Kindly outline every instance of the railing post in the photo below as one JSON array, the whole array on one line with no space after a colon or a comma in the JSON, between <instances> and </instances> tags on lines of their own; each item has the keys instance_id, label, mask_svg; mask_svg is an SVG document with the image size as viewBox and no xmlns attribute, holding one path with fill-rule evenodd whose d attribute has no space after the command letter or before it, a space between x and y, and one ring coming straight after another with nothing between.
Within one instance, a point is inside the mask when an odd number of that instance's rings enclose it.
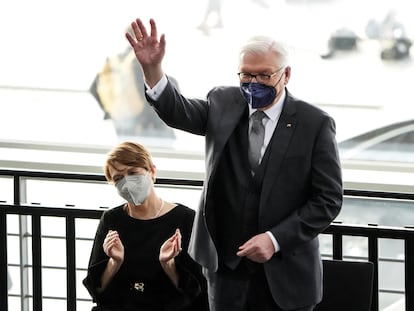
<instances>
[{"instance_id":1,"label":"railing post","mask_svg":"<svg viewBox=\"0 0 414 311\"><path fill-rule=\"evenodd\" d=\"M32 215L32 232L33 230L32 239L32 247L33 269L33 311L42 311L42 265L41 256L42 252L41 233L41 216L37 215Z\"/></svg>"},{"instance_id":2,"label":"railing post","mask_svg":"<svg viewBox=\"0 0 414 311\"><path fill-rule=\"evenodd\" d=\"M409 263L414 263L414 238L411 233L405 240L405 311L414 310L414 265Z\"/></svg>"},{"instance_id":3,"label":"railing post","mask_svg":"<svg viewBox=\"0 0 414 311\"><path fill-rule=\"evenodd\" d=\"M75 223L75 218L72 216L67 216L66 219L66 243L67 265L67 310L76 311L76 246Z\"/></svg>"},{"instance_id":4,"label":"railing post","mask_svg":"<svg viewBox=\"0 0 414 311\"><path fill-rule=\"evenodd\" d=\"M7 232L6 219L7 215L4 211L0 209L0 244L3 249L0 253L0 306L0 310L8 310L8 290L7 281L8 283L7 276L8 271L7 258Z\"/></svg>"},{"instance_id":5,"label":"railing post","mask_svg":"<svg viewBox=\"0 0 414 311\"><path fill-rule=\"evenodd\" d=\"M378 252L378 238L369 234L368 235L368 260L372 262L374 265L373 285L372 298L371 311L378 311L379 309L379 288L378 267L379 263Z\"/></svg>"},{"instance_id":6,"label":"railing post","mask_svg":"<svg viewBox=\"0 0 414 311\"><path fill-rule=\"evenodd\" d=\"M340 260L344 259L343 258L343 235L335 232L334 234L333 232L333 242L332 240L333 248L333 259Z\"/></svg>"}]
</instances>

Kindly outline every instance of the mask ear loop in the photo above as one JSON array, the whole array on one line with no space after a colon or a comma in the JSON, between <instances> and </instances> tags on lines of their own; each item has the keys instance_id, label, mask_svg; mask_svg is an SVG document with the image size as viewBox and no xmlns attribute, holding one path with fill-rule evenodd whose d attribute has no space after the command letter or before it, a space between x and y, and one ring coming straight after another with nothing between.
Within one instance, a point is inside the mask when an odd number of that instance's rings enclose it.
<instances>
[{"instance_id":1,"label":"mask ear loop","mask_svg":"<svg viewBox=\"0 0 414 311\"><path fill-rule=\"evenodd\" d=\"M156 180L155 174L153 175L155 176L150 179L153 181L154 184ZM147 173L144 175L147 176L150 174L150 170L147 170Z\"/></svg>"},{"instance_id":2,"label":"mask ear loop","mask_svg":"<svg viewBox=\"0 0 414 311\"><path fill-rule=\"evenodd\" d=\"M283 71L283 72L279 79L276 83L276 84L272 86L275 87L280 83L281 79L285 74L285 71Z\"/></svg>"}]
</instances>

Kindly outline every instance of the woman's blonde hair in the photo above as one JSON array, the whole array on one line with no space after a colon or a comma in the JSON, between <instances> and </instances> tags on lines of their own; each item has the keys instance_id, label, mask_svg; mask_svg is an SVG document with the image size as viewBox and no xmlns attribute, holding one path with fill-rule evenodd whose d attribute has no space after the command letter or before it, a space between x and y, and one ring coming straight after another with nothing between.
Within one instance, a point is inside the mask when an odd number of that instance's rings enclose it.
<instances>
[{"instance_id":1,"label":"woman's blonde hair","mask_svg":"<svg viewBox=\"0 0 414 311\"><path fill-rule=\"evenodd\" d=\"M106 178L108 182L112 182L112 178L109 172L109 167L115 167L115 162L120 163L124 165L136 167L140 167L150 171L154 165L152 161L152 157L150 153L147 148L142 145L138 143L132 142L122 142L116 147L108 153L107 159L104 168L104 173Z\"/></svg>"}]
</instances>

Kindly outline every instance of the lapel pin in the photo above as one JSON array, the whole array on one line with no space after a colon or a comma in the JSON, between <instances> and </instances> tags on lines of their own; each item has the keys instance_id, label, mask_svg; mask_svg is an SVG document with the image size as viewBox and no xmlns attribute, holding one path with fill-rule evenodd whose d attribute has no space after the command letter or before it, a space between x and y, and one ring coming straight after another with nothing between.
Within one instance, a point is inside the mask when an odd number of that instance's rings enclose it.
<instances>
[{"instance_id":1,"label":"lapel pin","mask_svg":"<svg viewBox=\"0 0 414 311\"><path fill-rule=\"evenodd\" d=\"M285 126L288 128L292 127L292 125L293 124L289 123Z\"/></svg>"}]
</instances>

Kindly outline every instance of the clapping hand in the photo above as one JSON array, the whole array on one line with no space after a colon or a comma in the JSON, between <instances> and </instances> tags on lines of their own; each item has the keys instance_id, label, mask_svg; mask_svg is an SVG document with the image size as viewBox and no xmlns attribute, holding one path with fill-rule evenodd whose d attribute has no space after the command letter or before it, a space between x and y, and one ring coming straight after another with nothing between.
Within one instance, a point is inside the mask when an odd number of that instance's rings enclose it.
<instances>
[{"instance_id":1,"label":"clapping hand","mask_svg":"<svg viewBox=\"0 0 414 311\"><path fill-rule=\"evenodd\" d=\"M182 250L181 245L181 238L182 240L181 234L179 229L176 229L174 235L164 242L160 249L159 259L161 263L167 263L178 255L181 251Z\"/></svg>"},{"instance_id":2,"label":"clapping hand","mask_svg":"<svg viewBox=\"0 0 414 311\"><path fill-rule=\"evenodd\" d=\"M109 230L104 240L103 247L103 249L106 255L111 258L118 263L122 263L124 259L124 247L117 231Z\"/></svg>"}]
</instances>

